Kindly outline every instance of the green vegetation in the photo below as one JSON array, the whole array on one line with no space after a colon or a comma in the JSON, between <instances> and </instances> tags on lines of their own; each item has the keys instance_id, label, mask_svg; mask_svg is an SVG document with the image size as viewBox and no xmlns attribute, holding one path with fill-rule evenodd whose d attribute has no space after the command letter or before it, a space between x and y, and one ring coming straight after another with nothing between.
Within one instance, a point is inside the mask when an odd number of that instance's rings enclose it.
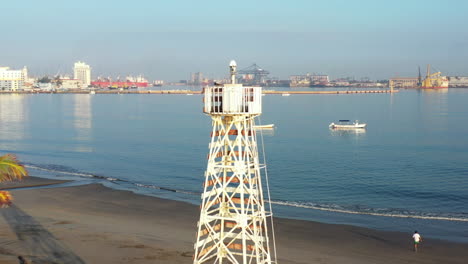
<instances>
[{"instance_id":1,"label":"green vegetation","mask_svg":"<svg viewBox=\"0 0 468 264\"><path fill-rule=\"evenodd\" d=\"M37 81L40 83L50 83L51 81L51 79L47 76L45 76L41 78Z\"/></svg>"},{"instance_id":2,"label":"green vegetation","mask_svg":"<svg viewBox=\"0 0 468 264\"><path fill-rule=\"evenodd\" d=\"M27 171L22 164L20 164L15 156L11 154L7 154L0 157L0 182L5 181L20 180L29 175ZM10 193L6 191L0 191L0 206L4 207L11 205L12 197Z\"/></svg>"},{"instance_id":3,"label":"green vegetation","mask_svg":"<svg viewBox=\"0 0 468 264\"><path fill-rule=\"evenodd\" d=\"M28 176L28 172L27 171L22 164L20 164L15 156L11 154L5 154L7 155L0 156L0 182L3 181L21 180L23 177Z\"/></svg>"}]
</instances>

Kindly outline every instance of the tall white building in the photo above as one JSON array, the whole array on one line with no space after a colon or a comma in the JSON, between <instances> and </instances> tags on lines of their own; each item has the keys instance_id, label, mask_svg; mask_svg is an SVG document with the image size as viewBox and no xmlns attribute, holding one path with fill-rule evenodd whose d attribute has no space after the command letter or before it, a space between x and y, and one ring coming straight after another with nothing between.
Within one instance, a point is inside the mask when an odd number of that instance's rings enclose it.
<instances>
[{"instance_id":1,"label":"tall white building","mask_svg":"<svg viewBox=\"0 0 468 264\"><path fill-rule=\"evenodd\" d=\"M29 79L28 78L28 72L26 67L20 70L12 70L8 67L0 67L0 90L4 90L15 91L19 89L23 89L24 82Z\"/></svg>"},{"instance_id":2,"label":"tall white building","mask_svg":"<svg viewBox=\"0 0 468 264\"><path fill-rule=\"evenodd\" d=\"M81 80L81 81L85 87L89 86L91 83L91 67L85 63L80 61L74 64L74 79L76 79Z\"/></svg>"}]
</instances>

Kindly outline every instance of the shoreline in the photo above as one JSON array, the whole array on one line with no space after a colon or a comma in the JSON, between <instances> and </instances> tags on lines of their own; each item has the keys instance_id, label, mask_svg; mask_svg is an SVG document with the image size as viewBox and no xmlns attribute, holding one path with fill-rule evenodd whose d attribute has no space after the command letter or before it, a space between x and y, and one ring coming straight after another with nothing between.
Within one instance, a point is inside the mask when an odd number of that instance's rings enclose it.
<instances>
[{"instance_id":1,"label":"shoreline","mask_svg":"<svg viewBox=\"0 0 468 264\"><path fill-rule=\"evenodd\" d=\"M0 244L0 263L18 263L13 260L18 255L22 255L31 260L64 263L191 263L196 229L199 213L198 206L183 202L136 194L130 191L115 190L99 184L89 184L71 187L24 189L11 190L15 200L12 207L1 210L0 225L3 243ZM465 263L468 253L465 249L467 244L426 238L417 254L412 251L411 234L389 231L382 231L348 225L330 224L274 217L279 263L393 263ZM55 180L39 178L41 184L49 182L61 183ZM18 184L30 185L26 180ZM62 254L50 254L57 251Z\"/></svg>"}]
</instances>

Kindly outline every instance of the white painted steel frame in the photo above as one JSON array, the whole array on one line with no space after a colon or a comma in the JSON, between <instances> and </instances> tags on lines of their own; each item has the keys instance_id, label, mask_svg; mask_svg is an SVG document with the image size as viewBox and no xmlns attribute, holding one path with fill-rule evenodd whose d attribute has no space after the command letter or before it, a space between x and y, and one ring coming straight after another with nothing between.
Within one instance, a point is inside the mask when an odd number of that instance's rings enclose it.
<instances>
[{"instance_id":1,"label":"white painted steel frame","mask_svg":"<svg viewBox=\"0 0 468 264\"><path fill-rule=\"evenodd\" d=\"M237 264L258 263L267 264L274 263L270 251L267 218L271 216L265 209L256 136L254 129L255 119L261 112L261 87L240 87L236 85L237 90L219 89L224 87L208 87L205 91L205 112L211 115L213 123L213 128L209 154L202 199L200 218L198 224L197 241L194 246L195 250L194 264L209 263L233 263ZM227 108L222 109L213 107L213 102L221 102L219 96L225 96L230 95L232 104ZM234 105L239 104L244 105L250 103L252 107L245 111ZM256 93L251 97L250 93Z\"/></svg>"}]
</instances>

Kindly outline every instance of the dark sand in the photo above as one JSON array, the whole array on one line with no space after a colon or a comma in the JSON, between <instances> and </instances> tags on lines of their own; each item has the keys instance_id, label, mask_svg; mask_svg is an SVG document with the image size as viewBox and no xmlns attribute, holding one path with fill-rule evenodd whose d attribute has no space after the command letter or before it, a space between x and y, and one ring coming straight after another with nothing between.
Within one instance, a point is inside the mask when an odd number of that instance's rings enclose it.
<instances>
[{"instance_id":1,"label":"dark sand","mask_svg":"<svg viewBox=\"0 0 468 264\"><path fill-rule=\"evenodd\" d=\"M132 192L113 190L97 184L83 186L40 189L11 190L15 198L13 207L0 209L0 263L18 263L17 256L22 255L34 263L87 263L91 264L142 263L192 263L193 247L198 216L198 207L186 203L133 194ZM345 225L334 225L305 221L276 218L275 223L278 252L278 264L315 263L377 264L382 263L468 263L468 245L428 239L423 242L418 253L412 251L411 234L378 231ZM37 180L43 183L50 180Z\"/></svg>"},{"instance_id":2,"label":"dark sand","mask_svg":"<svg viewBox=\"0 0 468 264\"><path fill-rule=\"evenodd\" d=\"M45 186L54 185L62 183L71 182L68 180L63 180L49 179L37 177L31 177L33 176L24 178L24 180L20 181L12 181L0 182L0 190L10 190L19 188L32 187L38 187Z\"/></svg>"}]
</instances>

